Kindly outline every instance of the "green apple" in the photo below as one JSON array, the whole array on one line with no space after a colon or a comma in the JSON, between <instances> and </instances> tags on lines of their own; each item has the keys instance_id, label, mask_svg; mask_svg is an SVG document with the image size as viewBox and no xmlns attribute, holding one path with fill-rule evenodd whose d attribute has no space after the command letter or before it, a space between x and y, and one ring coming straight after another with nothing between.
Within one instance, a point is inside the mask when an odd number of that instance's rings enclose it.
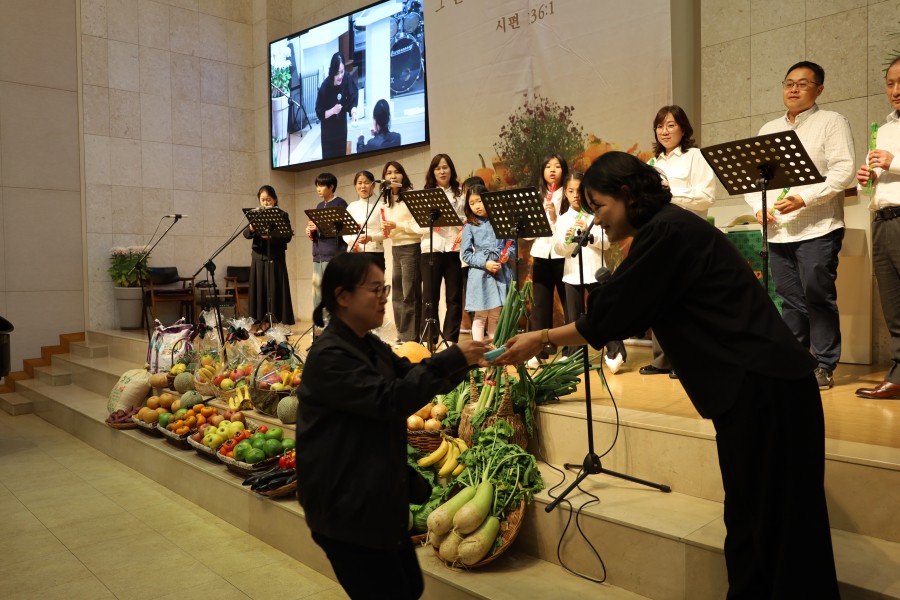
<instances>
[{"instance_id":1,"label":"green apple","mask_svg":"<svg viewBox=\"0 0 900 600\"><path fill-rule=\"evenodd\" d=\"M217 449L226 441L225 437L217 433L215 433L208 436L208 446L213 449Z\"/></svg>"},{"instance_id":2,"label":"green apple","mask_svg":"<svg viewBox=\"0 0 900 600\"><path fill-rule=\"evenodd\" d=\"M234 388L235 382L231 379L227 378L222 380L220 387L223 391L229 391Z\"/></svg>"}]
</instances>

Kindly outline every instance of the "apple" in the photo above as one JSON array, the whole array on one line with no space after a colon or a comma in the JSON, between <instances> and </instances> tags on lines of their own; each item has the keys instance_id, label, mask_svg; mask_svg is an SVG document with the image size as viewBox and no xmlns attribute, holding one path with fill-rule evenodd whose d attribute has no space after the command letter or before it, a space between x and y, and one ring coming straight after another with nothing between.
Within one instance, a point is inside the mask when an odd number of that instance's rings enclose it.
<instances>
[{"instance_id":1,"label":"apple","mask_svg":"<svg viewBox=\"0 0 900 600\"><path fill-rule=\"evenodd\" d=\"M202 435L205 434L206 430L213 426L208 422L204 423L198 427L198 433Z\"/></svg>"},{"instance_id":2,"label":"apple","mask_svg":"<svg viewBox=\"0 0 900 600\"><path fill-rule=\"evenodd\" d=\"M294 376L291 383L293 387L298 387L301 383L302 376L299 374L295 376Z\"/></svg>"},{"instance_id":3,"label":"apple","mask_svg":"<svg viewBox=\"0 0 900 600\"><path fill-rule=\"evenodd\" d=\"M219 374L213 379L212 383L217 387L219 387L221 383L225 378L225 374Z\"/></svg>"},{"instance_id":4,"label":"apple","mask_svg":"<svg viewBox=\"0 0 900 600\"><path fill-rule=\"evenodd\" d=\"M204 366L210 366L213 364L214 360L212 356L207 354L208 355L203 355L201 358L201 364Z\"/></svg>"},{"instance_id":5,"label":"apple","mask_svg":"<svg viewBox=\"0 0 900 600\"><path fill-rule=\"evenodd\" d=\"M231 409L225 409L223 415L226 420L231 420L234 413L235 412Z\"/></svg>"},{"instance_id":6,"label":"apple","mask_svg":"<svg viewBox=\"0 0 900 600\"><path fill-rule=\"evenodd\" d=\"M223 379L219 387L224 391L229 391L235 387L235 382L231 379Z\"/></svg>"},{"instance_id":7,"label":"apple","mask_svg":"<svg viewBox=\"0 0 900 600\"><path fill-rule=\"evenodd\" d=\"M281 391L285 389L285 385L279 382L271 384L270 389L273 391Z\"/></svg>"},{"instance_id":8,"label":"apple","mask_svg":"<svg viewBox=\"0 0 900 600\"><path fill-rule=\"evenodd\" d=\"M230 439L230 429L229 425L228 425L223 422L216 430L217 434L222 436L226 438L226 439Z\"/></svg>"},{"instance_id":9,"label":"apple","mask_svg":"<svg viewBox=\"0 0 900 600\"><path fill-rule=\"evenodd\" d=\"M217 449L226 441L225 437L217 433L211 435L206 438L208 441L207 446L213 449Z\"/></svg>"},{"instance_id":10,"label":"apple","mask_svg":"<svg viewBox=\"0 0 900 600\"><path fill-rule=\"evenodd\" d=\"M216 428L221 424L221 422L225 420L225 417L222 415L214 415L209 419L208 423L212 426Z\"/></svg>"},{"instance_id":11,"label":"apple","mask_svg":"<svg viewBox=\"0 0 900 600\"><path fill-rule=\"evenodd\" d=\"M242 377L244 376L242 372L239 368L232 371L229 376L229 380L236 381Z\"/></svg>"},{"instance_id":12,"label":"apple","mask_svg":"<svg viewBox=\"0 0 900 600\"><path fill-rule=\"evenodd\" d=\"M190 436L192 440L196 442L201 443L203 439L203 435L202 430Z\"/></svg>"},{"instance_id":13,"label":"apple","mask_svg":"<svg viewBox=\"0 0 900 600\"><path fill-rule=\"evenodd\" d=\"M232 415L231 419L233 420L231 421L236 421L244 423L246 423L245 417L243 413L239 411L235 411Z\"/></svg>"},{"instance_id":14,"label":"apple","mask_svg":"<svg viewBox=\"0 0 900 600\"><path fill-rule=\"evenodd\" d=\"M233 421L228 427L230 437L233 437L239 433L239 432L244 430L244 423L239 421Z\"/></svg>"},{"instance_id":15,"label":"apple","mask_svg":"<svg viewBox=\"0 0 900 600\"><path fill-rule=\"evenodd\" d=\"M257 383L257 388L261 390L265 390L269 389L270 385L267 381L263 380L262 380Z\"/></svg>"}]
</instances>

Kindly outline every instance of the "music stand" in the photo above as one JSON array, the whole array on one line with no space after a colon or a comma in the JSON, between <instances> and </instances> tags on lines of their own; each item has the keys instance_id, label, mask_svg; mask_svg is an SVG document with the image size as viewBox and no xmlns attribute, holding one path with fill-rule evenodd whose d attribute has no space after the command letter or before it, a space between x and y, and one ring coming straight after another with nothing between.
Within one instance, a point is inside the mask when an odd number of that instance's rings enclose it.
<instances>
[{"instance_id":1,"label":"music stand","mask_svg":"<svg viewBox=\"0 0 900 600\"><path fill-rule=\"evenodd\" d=\"M766 191L770 189L789 188L823 182L826 178L821 175L794 131L784 131L702 148L701 152L730 196L761 191L762 205L762 268L763 286L767 293L769 268L768 251L768 217Z\"/></svg>"},{"instance_id":2,"label":"music stand","mask_svg":"<svg viewBox=\"0 0 900 600\"><path fill-rule=\"evenodd\" d=\"M429 231L429 271L431 282L431 298L426 298L426 320L419 342L424 344L426 339L429 352L433 353L435 349L439 344L434 342L433 333L436 333L439 338L443 336L438 325L437 316L438 301L436 297L438 292L434 277L434 262L433 231L435 226L460 227L464 225L443 190L438 188L433 189L401 191L399 195L403 202L408 208L414 219L419 227L427 227Z\"/></svg>"},{"instance_id":3,"label":"music stand","mask_svg":"<svg viewBox=\"0 0 900 600\"><path fill-rule=\"evenodd\" d=\"M271 253L271 240L284 241L289 240L294 236L290 224L288 214L276 206L265 208L242 208L243 212L253 228L254 232L259 232L266 241L267 266L266 271L266 282L267 312L264 318L268 323L268 329L274 325L272 285L271 277L274 270L273 261Z\"/></svg>"},{"instance_id":4,"label":"music stand","mask_svg":"<svg viewBox=\"0 0 900 600\"><path fill-rule=\"evenodd\" d=\"M308 217L316 226L321 236L337 238L343 235L357 235L360 229L360 226L347 210L345 206L338 206L315 209L306 209L304 212Z\"/></svg>"},{"instance_id":5,"label":"music stand","mask_svg":"<svg viewBox=\"0 0 900 600\"><path fill-rule=\"evenodd\" d=\"M521 253L517 251L520 247L519 238L551 237L553 233L545 213L541 194L535 186L491 192L482 193L482 200L491 224L498 239L514 239L517 248L516 265L516 281L519 282L519 261Z\"/></svg>"}]
</instances>

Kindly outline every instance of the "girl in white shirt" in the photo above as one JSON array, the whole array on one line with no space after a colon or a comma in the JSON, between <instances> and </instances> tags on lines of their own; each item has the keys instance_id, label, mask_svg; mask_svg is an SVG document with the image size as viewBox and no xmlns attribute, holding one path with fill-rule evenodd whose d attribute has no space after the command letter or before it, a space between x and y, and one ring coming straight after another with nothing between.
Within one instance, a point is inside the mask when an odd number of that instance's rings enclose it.
<instances>
[{"instance_id":1,"label":"girl in white shirt","mask_svg":"<svg viewBox=\"0 0 900 600\"><path fill-rule=\"evenodd\" d=\"M654 157L649 162L665 175L669 188L672 193L672 203L705 219L709 207L713 204L715 197L715 174L702 155L693 138L693 129L684 110L676 104L660 108L653 122L655 139L654 146ZM677 377L656 338L652 335L653 362L640 368L640 373L647 375L668 373L671 379Z\"/></svg>"},{"instance_id":2,"label":"girl in white shirt","mask_svg":"<svg viewBox=\"0 0 900 600\"><path fill-rule=\"evenodd\" d=\"M553 327L554 289L558 295L565 311L565 290L563 282L564 262L563 256L554 250L550 237L535 238L531 250L532 261L533 305L531 317L531 330L536 331ZM564 158L559 153L546 156L540 167L541 177L540 188L545 199L544 208L551 230L555 231L558 217L568 210L569 204L563 193L562 182L568 177L568 167ZM549 354L546 348L542 354L545 359ZM565 321L569 321L568 314Z\"/></svg>"},{"instance_id":3,"label":"girl in white shirt","mask_svg":"<svg viewBox=\"0 0 900 600\"><path fill-rule=\"evenodd\" d=\"M417 341L422 331L422 287L420 270L421 238L410 210L399 196L400 192L414 189L412 183L402 165L396 161L388 161L383 168L382 179L389 183L382 183L381 196L384 200L382 227L384 238L390 242L392 250L392 305L399 342Z\"/></svg>"},{"instance_id":4,"label":"girl in white shirt","mask_svg":"<svg viewBox=\"0 0 900 600\"><path fill-rule=\"evenodd\" d=\"M370 171L359 171L354 178L354 183L359 199L347 205L347 210L356 222L361 225L361 232L357 235L347 235L343 237L347 244L349 252L361 252L370 256L384 271L385 265L383 242L384 237L381 224L381 216L377 206L380 198L373 194L375 177Z\"/></svg>"},{"instance_id":5,"label":"girl in white shirt","mask_svg":"<svg viewBox=\"0 0 900 600\"><path fill-rule=\"evenodd\" d=\"M552 239L553 250L564 256L564 273L563 278L566 294L566 306L569 323L585 312L585 294L599 287L595 274L599 268L605 266L602 253L610 244L602 229L593 223L593 216L589 210L583 209L581 191L582 173L574 172L565 179L563 185L565 197L569 203L571 209L558 217L556 224L556 230ZM615 374L626 360L626 351L622 341L611 341L606 346L605 361L611 372ZM581 250L581 258L584 270L579 274L579 259L577 254L573 255L577 249L578 238L587 232L593 237ZM576 351L578 347L567 347L564 354L568 356Z\"/></svg>"}]
</instances>

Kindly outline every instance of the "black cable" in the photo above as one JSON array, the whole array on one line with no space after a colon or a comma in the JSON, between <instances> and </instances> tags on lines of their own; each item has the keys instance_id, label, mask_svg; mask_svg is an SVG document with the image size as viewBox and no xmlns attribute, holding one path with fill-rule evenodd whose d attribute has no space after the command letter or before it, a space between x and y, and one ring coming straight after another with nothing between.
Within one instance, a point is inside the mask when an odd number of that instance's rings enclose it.
<instances>
[{"instance_id":1,"label":"black cable","mask_svg":"<svg viewBox=\"0 0 900 600\"><path fill-rule=\"evenodd\" d=\"M601 502L600 498L584 489L579 485L577 489L590 498L574 510L575 525L577 530L600 564L602 576L598 578L585 573L578 572L567 565L562 557L562 545L573 518L573 504L565 497L560 502L568 504L569 514L566 524L561 532L557 548L557 558L561 567L571 574L589 581L600 584L604 583L607 578L607 569L601 555L582 529L581 522L582 513L585 508ZM613 394L607 384L603 369L604 348L600 355L600 366L597 370L604 386L609 393L615 412L615 432L613 440L608 449L600 457L607 455L613 448L617 440L620 427L620 419L616 402ZM566 472L549 463L540 453L540 439L536 446L537 458L551 469L559 473L562 477L559 483L547 489L547 495L555 501L558 497L552 492L566 483ZM576 478L581 475L583 469L579 469ZM584 375L589 377L590 373Z\"/></svg>"}]
</instances>

